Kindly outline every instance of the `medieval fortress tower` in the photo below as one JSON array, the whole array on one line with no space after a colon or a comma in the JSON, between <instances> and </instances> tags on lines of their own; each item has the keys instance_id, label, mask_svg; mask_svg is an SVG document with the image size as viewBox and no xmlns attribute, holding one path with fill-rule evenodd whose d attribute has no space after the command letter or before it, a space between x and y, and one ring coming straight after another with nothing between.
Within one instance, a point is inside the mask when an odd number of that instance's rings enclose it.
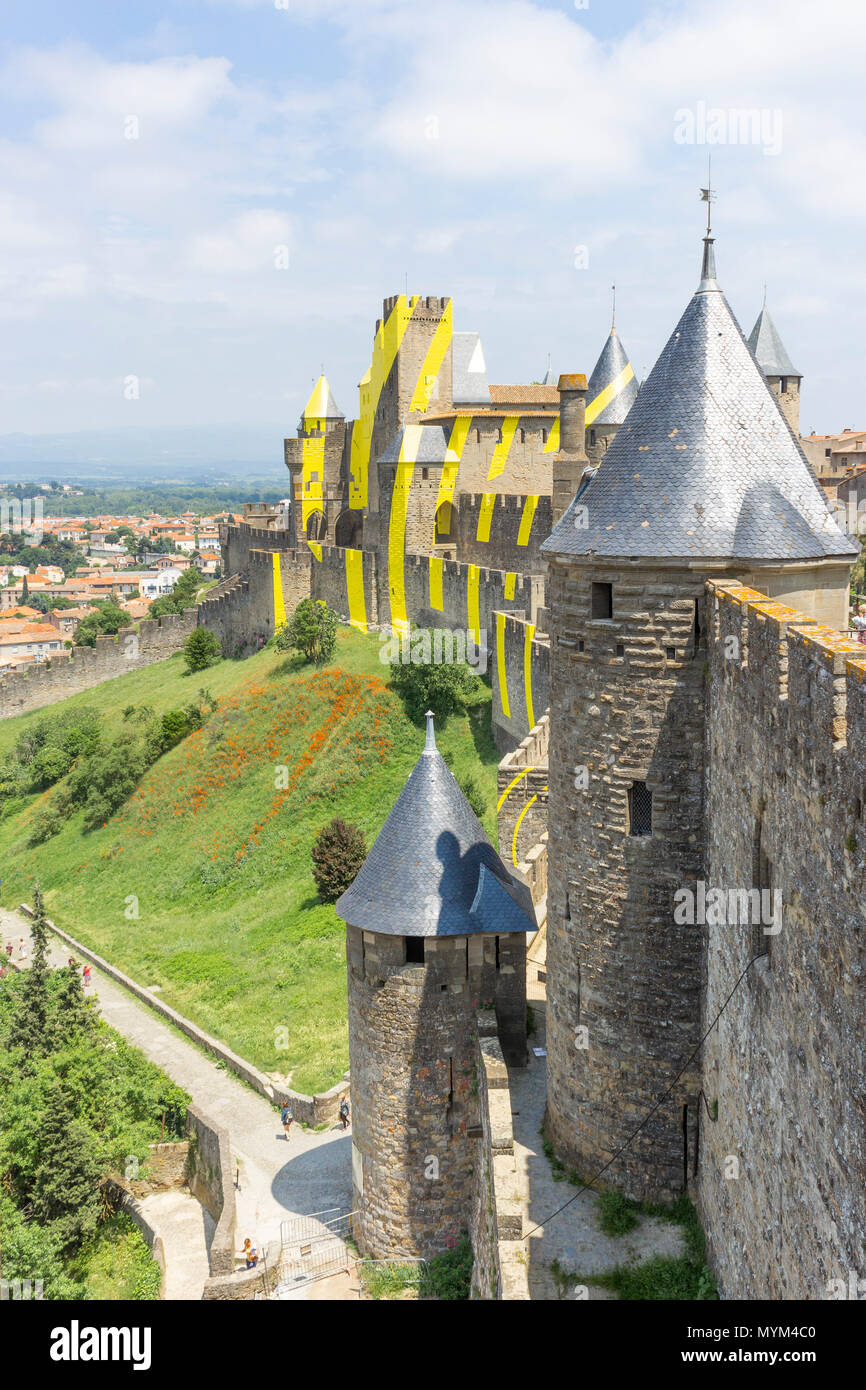
<instances>
[{"instance_id":1,"label":"medieval fortress tower","mask_svg":"<svg viewBox=\"0 0 866 1390\"><path fill-rule=\"evenodd\" d=\"M798 443L800 379L764 306L747 342L716 279L712 237L706 237L699 283L646 382L639 384L614 326L593 370L515 386L490 384L479 335L455 329L451 299L400 295L385 300L355 420L347 420L321 377L284 452L292 484L283 507L253 507L221 536L227 577L200 610L230 654L248 650L308 596L324 599L359 631L459 630L487 649L500 768L499 853L490 845L437 751L431 720L425 750L339 911L347 924L354 1189L362 1249L373 1256L428 1255L485 1205L474 1147L483 1128L492 1158L483 1172L492 1192L505 1149L478 1118L479 1095L525 1053L526 940L547 908L547 1133L558 1155L587 1179L643 1199L694 1198L707 1234L709 1259L724 1297L823 1298L828 1281L863 1272L866 1228L866 1100L863 986L866 966L866 657L847 639L849 570L859 547L835 522ZM432 1162L444 1180L433 1190L423 1175ZM479 1070L478 1038L495 1031Z\"/></svg>"}]
</instances>

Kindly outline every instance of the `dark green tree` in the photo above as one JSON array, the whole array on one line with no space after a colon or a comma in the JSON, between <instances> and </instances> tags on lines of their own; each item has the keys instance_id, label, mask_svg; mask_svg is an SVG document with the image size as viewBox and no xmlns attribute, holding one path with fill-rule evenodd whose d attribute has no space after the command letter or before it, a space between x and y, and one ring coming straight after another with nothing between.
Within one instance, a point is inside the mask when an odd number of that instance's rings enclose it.
<instances>
[{"instance_id":1,"label":"dark green tree","mask_svg":"<svg viewBox=\"0 0 866 1390\"><path fill-rule=\"evenodd\" d=\"M313 877L316 883L320 901L324 903L335 902L354 880L367 855L367 847L363 833L358 826L346 823L341 818L334 818L330 823L322 828L315 838L311 851Z\"/></svg>"},{"instance_id":2,"label":"dark green tree","mask_svg":"<svg viewBox=\"0 0 866 1390\"><path fill-rule=\"evenodd\" d=\"M221 645L217 637L205 627L197 627L187 637L183 647L183 654L189 670L195 672L205 670L217 661L221 659L222 651Z\"/></svg>"},{"instance_id":3,"label":"dark green tree","mask_svg":"<svg viewBox=\"0 0 866 1390\"><path fill-rule=\"evenodd\" d=\"M48 1226L62 1249L69 1250L94 1233L99 1222L101 1167L94 1138L86 1126L74 1117L70 1119L70 1105L62 1084L55 1081L47 1091L45 1108L40 1118L37 1135L40 1160L35 1172L29 1198L32 1214L40 1224Z\"/></svg>"},{"instance_id":4,"label":"dark green tree","mask_svg":"<svg viewBox=\"0 0 866 1390\"><path fill-rule=\"evenodd\" d=\"M297 650L308 660L320 665L331 660L335 652L338 620L337 616L323 600L304 599L298 605L291 619L276 632L276 647L284 651Z\"/></svg>"},{"instance_id":5,"label":"dark green tree","mask_svg":"<svg viewBox=\"0 0 866 1390\"><path fill-rule=\"evenodd\" d=\"M47 1055L51 1048L51 1030L49 1026L49 993L48 932L43 902L39 886L34 887L34 914L31 927L32 951L30 969L25 973L19 1004L10 1027L9 1046L23 1048L28 1058Z\"/></svg>"},{"instance_id":6,"label":"dark green tree","mask_svg":"<svg viewBox=\"0 0 866 1390\"><path fill-rule=\"evenodd\" d=\"M82 1033L92 1035L94 1028L94 1017L85 995L81 975L77 965L66 965L55 973L59 980L59 986L56 993L54 1027L55 1046L62 1046L63 1042Z\"/></svg>"},{"instance_id":7,"label":"dark green tree","mask_svg":"<svg viewBox=\"0 0 866 1390\"><path fill-rule=\"evenodd\" d=\"M483 681L464 663L407 663L391 663L389 684L400 695L410 719L421 722L428 709L440 719L472 707L484 698Z\"/></svg>"}]
</instances>

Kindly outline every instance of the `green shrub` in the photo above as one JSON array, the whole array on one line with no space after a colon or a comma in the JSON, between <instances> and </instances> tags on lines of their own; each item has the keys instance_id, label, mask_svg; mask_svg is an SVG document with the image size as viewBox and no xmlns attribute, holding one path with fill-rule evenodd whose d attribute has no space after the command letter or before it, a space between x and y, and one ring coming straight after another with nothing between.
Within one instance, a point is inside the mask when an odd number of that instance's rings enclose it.
<instances>
[{"instance_id":1,"label":"green shrub","mask_svg":"<svg viewBox=\"0 0 866 1390\"><path fill-rule=\"evenodd\" d=\"M331 660L335 653L338 621L337 616L323 600L304 599L298 605L291 619L280 627L275 635L275 644L278 650L287 652L295 650L301 653L306 660L321 666Z\"/></svg>"},{"instance_id":2,"label":"green shrub","mask_svg":"<svg viewBox=\"0 0 866 1390\"><path fill-rule=\"evenodd\" d=\"M113 600L98 601L92 605L93 611L82 620L74 634L74 644L81 646L95 646L98 635L114 635L122 628L130 625L130 615Z\"/></svg>"},{"instance_id":3,"label":"green shrub","mask_svg":"<svg viewBox=\"0 0 866 1390\"><path fill-rule=\"evenodd\" d=\"M366 857L367 849L363 833L357 826L348 824L337 817L319 831L311 848L312 870L321 903L334 903L354 880Z\"/></svg>"},{"instance_id":4,"label":"green shrub","mask_svg":"<svg viewBox=\"0 0 866 1390\"><path fill-rule=\"evenodd\" d=\"M619 1192L603 1192L600 1197L598 1210L600 1225L605 1233L612 1236L620 1236L634 1229L639 1223L632 1203Z\"/></svg>"},{"instance_id":5,"label":"green shrub","mask_svg":"<svg viewBox=\"0 0 866 1390\"><path fill-rule=\"evenodd\" d=\"M221 645L217 637L205 627L197 627L188 636L183 647L183 654L189 670L195 672L206 669L222 658L222 650Z\"/></svg>"},{"instance_id":6,"label":"green shrub","mask_svg":"<svg viewBox=\"0 0 866 1390\"><path fill-rule=\"evenodd\" d=\"M391 663L390 668L390 684L403 701L407 713L414 722L421 722L429 709L440 719L467 710L487 698L483 681L465 663L439 664Z\"/></svg>"},{"instance_id":7,"label":"green shrub","mask_svg":"<svg viewBox=\"0 0 866 1390\"><path fill-rule=\"evenodd\" d=\"M464 1234L459 1242L450 1250L427 1261L422 1275L420 1297L452 1301L469 1300L473 1262L473 1255L468 1235Z\"/></svg>"},{"instance_id":8,"label":"green shrub","mask_svg":"<svg viewBox=\"0 0 866 1390\"><path fill-rule=\"evenodd\" d=\"M65 817L57 804L47 803L36 812L32 820L28 836L28 845L35 846L43 843L58 834L64 823Z\"/></svg>"}]
</instances>

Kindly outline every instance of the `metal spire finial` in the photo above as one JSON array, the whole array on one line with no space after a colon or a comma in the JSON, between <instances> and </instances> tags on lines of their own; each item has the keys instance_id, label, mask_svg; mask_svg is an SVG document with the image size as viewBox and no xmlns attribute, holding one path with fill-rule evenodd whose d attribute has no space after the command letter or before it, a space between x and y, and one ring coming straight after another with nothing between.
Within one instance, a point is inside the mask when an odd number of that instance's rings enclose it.
<instances>
[{"instance_id":1,"label":"metal spire finial","mask_svg":"<svg viewBox=\"0 0 866 1390\"><path fill-rule=\"evenodd\" d=\"M701 188L700 193L701 200L707 202L707 227L704 239L704 247L701 278L701 283L712 281L714 287L716 273L713 246L714 239L711 233L711 205L715 198L715 193L711 185L711 156L708 155L708 180L706 188Z\"/></svg>"},{"instance_id":2,"label":"metal spire finial","mask_svg":"<svg viewBox=\"0 0 866 1390\"><path fill-rule=\"evenodd\" d=\"M615 331L616 291L615 282L611 285L612 293L612 316L611 331Z\"/></svg>"},{"instance_id":3,"label":"metal spire finial","mask_svg":"<svg viewBox=\"0 0 866 1390\"><path fill-rule=\"evenodd\" d=\"M425 715L426 723L426 737L424 751L425 754L430 754L438 751L436 746L434 726L434 715L432 711L428 710Z\"/></svg>"}]
</instances>

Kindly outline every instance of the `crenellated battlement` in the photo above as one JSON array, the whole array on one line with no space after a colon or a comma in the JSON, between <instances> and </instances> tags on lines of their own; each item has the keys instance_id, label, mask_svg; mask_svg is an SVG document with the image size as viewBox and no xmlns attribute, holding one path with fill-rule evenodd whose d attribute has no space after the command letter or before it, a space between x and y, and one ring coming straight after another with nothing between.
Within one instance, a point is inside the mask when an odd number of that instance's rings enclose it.
<instances>
[{"instance_id":1,"label":"crenellated battlement","mask_svg":"<svg viewBox=\"0 0 866 1390\"><path fill-rule=\"evenodd\" d=\"M756 591L731 582L709 581L708 586L713 616L710 669L717 677L736 684L739 696L753 709L759 709L772 727L785 720L807 749L812 746L815 734L829 740L834 752L846 746L852 721L862 730L866 703L866 647L803 614Z\"/></svg>"}]
</instances>

